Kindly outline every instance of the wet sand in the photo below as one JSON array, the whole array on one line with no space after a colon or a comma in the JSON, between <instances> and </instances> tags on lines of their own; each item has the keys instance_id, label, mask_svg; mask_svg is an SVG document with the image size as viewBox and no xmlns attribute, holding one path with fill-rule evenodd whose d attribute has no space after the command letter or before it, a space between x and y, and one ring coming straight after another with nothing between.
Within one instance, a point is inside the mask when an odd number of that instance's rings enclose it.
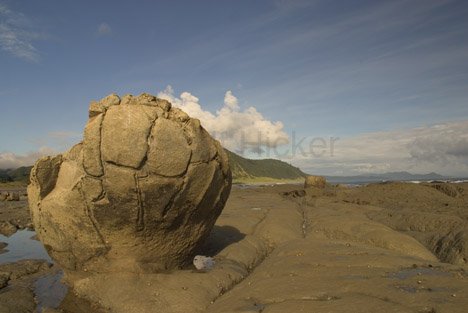
<instances>
[{"instance_id":1,"label":"wet sand","mask_svg":"<svg viewBox=\"0 0 468 313\"><path fill-rule=\"evenodd\" d=\"M142 275L119 273L88 276L64 277L75 281L75 289L68 292L56 282L61 276L58 266L51 266L44 262L34 271L7 282L7 286L0 290L0 312L35 312L38 302L43 306L55 307L65 297L57 312L193 312L465 312L468 305L468 278L466 272L466 226L468 210L468 185L461 184L438 187L432 185L396 184L376 184L355 188L328 186L325 190L311 189L305 192L297 185L234 187L226 207L201 253L215 257L217 264L211 272L203 273L191 268L172 272ZM10 272L23 268L25 264L17 263L0 265L0 272ZM0 221L8 221L10 211L1 203ZM13 300L21 295L23 301L15 307ZM25 206L13 212L23 211L27 213Z\"/></svg>"}]
</instances>

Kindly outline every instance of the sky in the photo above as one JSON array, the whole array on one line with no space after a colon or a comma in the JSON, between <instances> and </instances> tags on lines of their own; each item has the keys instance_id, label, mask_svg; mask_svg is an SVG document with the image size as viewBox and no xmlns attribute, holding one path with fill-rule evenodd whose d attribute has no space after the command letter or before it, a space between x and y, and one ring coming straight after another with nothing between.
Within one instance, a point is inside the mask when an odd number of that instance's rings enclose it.
<instances>
[{"instance_id":1,"label":"sky","mask_svg":"<svg viewBox=\"0 0 468 313\"><path fill-rule=\"evenodd\" d=\"M203 126L227 148L250 158L278 158L297 166L311 174L348 175L402 171L417 173L435 172L453 176L468 176L468 18L468 2L452 0L341 1L265 0L142 1L0 0L0 168L30 165L40 156L62 152L81 140L89 103L114 92L120 95L147 92L169 100L201 121Z\"/></svg>"}]
</instances>

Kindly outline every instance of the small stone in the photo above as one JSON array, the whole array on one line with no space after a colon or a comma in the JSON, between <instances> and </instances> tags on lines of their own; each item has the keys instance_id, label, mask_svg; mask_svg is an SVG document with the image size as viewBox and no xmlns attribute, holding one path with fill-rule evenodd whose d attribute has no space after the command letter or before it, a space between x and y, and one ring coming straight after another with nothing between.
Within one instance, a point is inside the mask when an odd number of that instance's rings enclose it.
<instances>
[{"instance_id":1,"label":"small stone","mask_svg":"<svg viewBox=\"0 0 468 313\"><path fill-rule=\"evenodd\" d=\"M214 259L211 257L204 256L200 255L198 255L194 257L193 263L196 269L200 271L209 271L214 267L215 263Z\"/></svg>"},{"instance_id":2,"label":"small stone","mask_svg":"<svg viewBox=\"0 0 468 313\"><path fill-rule=\"evenodd\" d=\"M0 234L1 234L8 237L17 232L17 228L15 225L8 221L2 221L4 222L0 222Z\"/></svg>"},{"instance_id":3,"label":"small stone","mask_svg":"<svg viewBox=\"0 0 468 313\"><path fill-rule=\"evenodd\" d=\"M6 201L18 201L20 200L20 196L19 192L9 192L8 194L8 198L7 196Z\"/></svg>"}]
</instances>

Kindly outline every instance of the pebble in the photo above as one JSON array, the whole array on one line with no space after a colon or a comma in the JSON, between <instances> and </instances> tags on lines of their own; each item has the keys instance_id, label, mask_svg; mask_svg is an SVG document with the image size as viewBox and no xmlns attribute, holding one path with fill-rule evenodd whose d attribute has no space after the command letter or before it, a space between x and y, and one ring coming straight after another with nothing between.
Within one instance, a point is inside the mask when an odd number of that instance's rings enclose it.
<instances>
[{"instance_id":1,"label":"pebble","mask_svg":"<svg viewBox=\"0 0 468 313\"><path fill-rule=\"evenodd\" d=\"M198 255L194 257L193 263L196 269L200 271L208 271L212 269L213 268L215 264L215 260L211 257L209 257L201 255Z\"/></svg>"}]
</instances>

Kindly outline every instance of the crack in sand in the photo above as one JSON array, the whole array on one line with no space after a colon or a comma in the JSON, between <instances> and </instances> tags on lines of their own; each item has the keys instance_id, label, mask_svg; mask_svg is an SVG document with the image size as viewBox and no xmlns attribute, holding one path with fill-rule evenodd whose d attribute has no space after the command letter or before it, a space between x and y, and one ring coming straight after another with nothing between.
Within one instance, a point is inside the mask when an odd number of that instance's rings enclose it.
<instances>
[{"instance_id":1,"label":"crack in sand","mask_svg":"<svg viewBox=\"0 0 468 313\"><path fill-rule=\"evenodd\" d=\"M302 230L301 228L303 238L306 238L307 234L307 224L308 218L306 208L306 200L304 197L299 205L300 210L302 214Z\"/></svg>"}]
</instances>

